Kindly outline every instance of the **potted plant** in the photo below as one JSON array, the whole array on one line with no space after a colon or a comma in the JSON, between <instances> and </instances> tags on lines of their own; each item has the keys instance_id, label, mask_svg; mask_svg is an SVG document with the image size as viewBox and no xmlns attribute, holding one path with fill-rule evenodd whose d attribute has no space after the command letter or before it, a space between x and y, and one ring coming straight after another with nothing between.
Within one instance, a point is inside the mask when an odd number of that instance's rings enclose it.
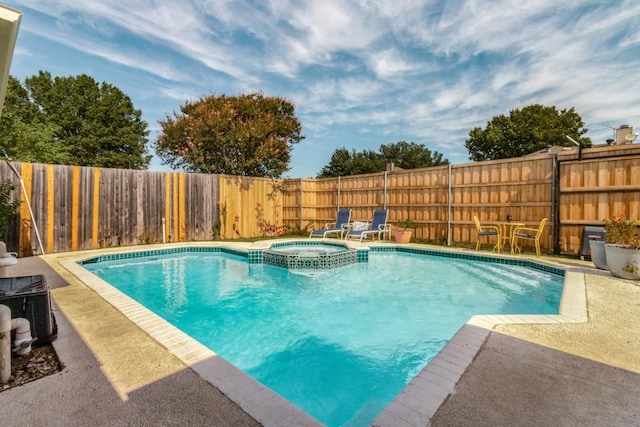
<instances>
[{"instance_id":1,"label":"potted plant","mask_svg":"<svg viewBox=\"0 0 640 427\"><path fill-rule=\"evenodd\" d=\"M409 243L414 229L419 225L416 222L410 219L406 219L396 222L396 223L393 229L393 233L395 242L403 244Z\"/></svg>"},{"instance_id":2,"label":"potted plant","mask_svg":"<svg viewBox=\"0 0 640 427\"><path fill-rule=\"evenodd\" d=\"M635 221L630 220L626 220L620 217L615 217L606 220L605 224L606 242L605 246L606 262L610 272L616 277L633 280L640 280L640 237L636 229Z\"/></svg>"}]
</instances>

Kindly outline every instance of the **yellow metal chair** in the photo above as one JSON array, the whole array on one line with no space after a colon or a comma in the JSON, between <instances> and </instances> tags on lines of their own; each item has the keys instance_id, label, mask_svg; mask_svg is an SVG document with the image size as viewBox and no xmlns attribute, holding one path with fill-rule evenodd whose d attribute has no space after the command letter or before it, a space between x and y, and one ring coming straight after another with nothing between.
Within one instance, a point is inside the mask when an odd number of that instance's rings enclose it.
<instances>
[{"instance_id":1,"label":"yellow metal chair","mask_svg":"<svg viewBox=\"0 0 640 427\"><path fill-rule=\"evenodd\" d=\"M480 246L481 238L489 236L497 236L497 243L492 249L500 251L500 245L501 241L500 236L500 230L498 226L486 225L481 225L478 217L474 215L474 220L476 225L477 233L477 237L476 250L479 250Z\"/></svg>"},{"instance_id":2,"label":"yellow metal chair","mask_svg":"<svg viewBox=\"0 0 640 427\"><path fill-rule=\"evenodd\" d=\"M521 253L521 249L518 243L518 239L533 240L535 244L536 253L537 257L540 257L540 237L547 222L547 218L543 218L537 228L518 227L514 231L511 244L511 253L513 254L516 249L518 253Z\"/></svg>"}]
</instances>

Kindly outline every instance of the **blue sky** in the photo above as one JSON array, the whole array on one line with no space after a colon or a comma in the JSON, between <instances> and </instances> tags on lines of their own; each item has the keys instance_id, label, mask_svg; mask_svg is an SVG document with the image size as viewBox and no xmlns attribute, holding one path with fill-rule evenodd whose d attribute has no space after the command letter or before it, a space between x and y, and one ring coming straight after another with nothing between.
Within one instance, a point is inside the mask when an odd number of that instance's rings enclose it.
<instances>
[{"instance_id":1,"label":"blue sky","mask_svg":"<svg viewBox=\"0 0 640 427\"><path fill-rule=\"evenodd\" d=\"M613 136L612 128L626 123L640 130L640 1L553 0L471 0L467 1L371 0L330 0L300 1L278 0L89 0L0 0L24 13L10 73L22 80L45 69L55 76L76 76L83 73L114 85L129 95L148 123L152 142L159 132L158 121L178 110L185 101L216 93L230 95L258 91L268 96L282 96L294 102L306 139L294 147L289 177L315 177L337 148L378 150L379 146L403 140L424 144L456 164L470 162L464 143L470 129L485 126L494 116L535 103L563 108L575 107L589 130L588 135L596 145ZM168 170L155 158L150 170Z\"/></svg>"}]
</instances>

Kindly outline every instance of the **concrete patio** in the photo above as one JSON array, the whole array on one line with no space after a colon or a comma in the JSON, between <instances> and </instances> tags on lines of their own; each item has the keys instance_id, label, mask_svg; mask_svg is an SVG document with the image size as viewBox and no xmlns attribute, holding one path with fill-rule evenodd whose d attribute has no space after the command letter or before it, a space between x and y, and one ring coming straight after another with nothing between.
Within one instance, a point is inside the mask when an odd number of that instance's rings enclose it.
<instances>
[{"instance_id":1,"label":"concrete patio","mask_svg":"<svg viewBox=\"0 0 640 427\"><path fill-rule=\"evenodd\" d=\"M589 322L576 324L502 325L493 330L449 397L441 405L431 420L416 419L415 426L509 426L513 425L594 426L627 426L640 424L640 407L637 403L640 390L640 330L637 320L640 314L640 287L635 282L613 279L608 273L591 268L591 263L553 258L555 262L564 262L584 269ZM95 293L59 266L56 256L22 258L17 266L1 269L0 277L45 274L51 290L59 331L54 346L65 367L61 372L22 386L0 393L0 404L3 408L3 426L159 426L244 426L261 425L224 394L202 378ZM268 425L283 425L275 412Z\"/></svg>"}]
</instances>

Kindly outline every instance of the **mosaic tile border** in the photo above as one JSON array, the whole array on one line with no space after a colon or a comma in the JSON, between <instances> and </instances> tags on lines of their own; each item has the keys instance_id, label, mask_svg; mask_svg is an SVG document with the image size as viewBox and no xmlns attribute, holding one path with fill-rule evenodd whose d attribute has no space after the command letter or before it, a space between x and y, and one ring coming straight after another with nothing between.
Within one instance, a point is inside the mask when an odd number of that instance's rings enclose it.
<instances>
[{"instance_id":1,"label":"mosaic tile border","mask_svg":"<svg viewBox=\"0 0 640 427\"><path fill-rule=\"evenodd\" d=\"M263 254L263 263L289 269L332 269L356 263L357 259L355 250L349 250L345 252L322 254L311 257L303 256L296 254L288 254L266 250Z\"/></svg>"},{"instance_id":2,"label":"mosaic tile border","mask_svg":"<svg viewBox=\"0 0 640 427\"><path fill-rule=\"evenodd\" d=\"M466 253L459 253L444 251L429 249L394 246L371 246L370 250L376 252L399 252L442 257L447 258L454 258L485 262L526 267L553 274L564 277L566 270L563 268L555 266L529 259L524 259L506 258L498 256L481 255Z\"/></svg>"},{"instance_id":3,"label":"mosaic tile border","mask_svg":"<svg viewBox=\"0 0 640 427\"><path fill-rule=\"evenodd\" d=\"M523 259L507 258L499 256L452 252L432 249L397 246L372 246L365 248L356 248L355 253L355 262L368 262L369 251L378 252L399 252L469 260L526 267L561 276L565 276L565 269L530 259ZM78 261L82 265L106 261L129 259L142 257L184 253L210 253L221 252L248 258L250 264L259 263L265 263L264 256L268 249L250 250L246 251L222 246L213 247L199 246L186 246L186 247L146 250L102 255ZM341 260L325 260L314 267L308 267L306 262L300 267L300 263L280 261L266 263L287 268L303 268L320 269L333 268L350 264L350 261L340 265ZM298 242L290 242L274 243L270 247L280 247L289 245L312 246L322 245L348 247L343 243L308 241L300 241ZM329 267L325 266L329 264L339 264ZM286 267L292 263L295 267Z\"/></svg>"},{"instance_id":4,"label":"mosaic tile border","mask_svg":"<svg viewBox=\"0 0 640 427\"><path fill-rule=\"evenodd\" d=\"M267 249L262 252L262 262L267 264L289 269L302 269L321 270L337 268L355 263L368 261L368 250L358 250L351 248L345 243L338 242L300 241L274 243ZM309 256L293 253L288 253L275 250L276 249L293 246L306 247L312 247L325 246L343 249L343 251L330 253L326 253ZM362 254L366 251L366 257Z\"/></svg>"},{"instance_id":5,"label":"mosaic tile border","mask_svg":"<svg viewBox=\"0 0 640 427\"><path fill-rule=\"evenodd\" d=\"M290 242L274 243L269 247L300 246L330 246L346 248L346 251L319 255L315 258L311 258L292 254L285 254L281 252L269 252L269 249L256 249L242 250L221 246L214 247L196 246L135 251L120 253L106 254L81 260L77 264L84 265L109 261L123 260L151 256L159 256L186 253L226 253L247 258L250 264L267 264L290 269L325 269L336 268L358 262L368 262L369 248L361 248L353 249L344 243L321 242L315 241L300 241L298 242Z\"/></svg>"},{"instance_id":6,"label":"mosaic tile border","mask_svg":"<svg viewBox=\"0 0 640 427\"><path fill-rule=\"evenodd\" d=\"M248 256L247 252L245 251L224 247L207 247L187 246L189 247L170 248L149 250L126 252L123 253L107 254L76 261L81 265L109 261L129 259L151 256L159 256L172 254L193 253L214 253L218 252L227 253L247 258Z\"/></svg>"}]
</instances>

